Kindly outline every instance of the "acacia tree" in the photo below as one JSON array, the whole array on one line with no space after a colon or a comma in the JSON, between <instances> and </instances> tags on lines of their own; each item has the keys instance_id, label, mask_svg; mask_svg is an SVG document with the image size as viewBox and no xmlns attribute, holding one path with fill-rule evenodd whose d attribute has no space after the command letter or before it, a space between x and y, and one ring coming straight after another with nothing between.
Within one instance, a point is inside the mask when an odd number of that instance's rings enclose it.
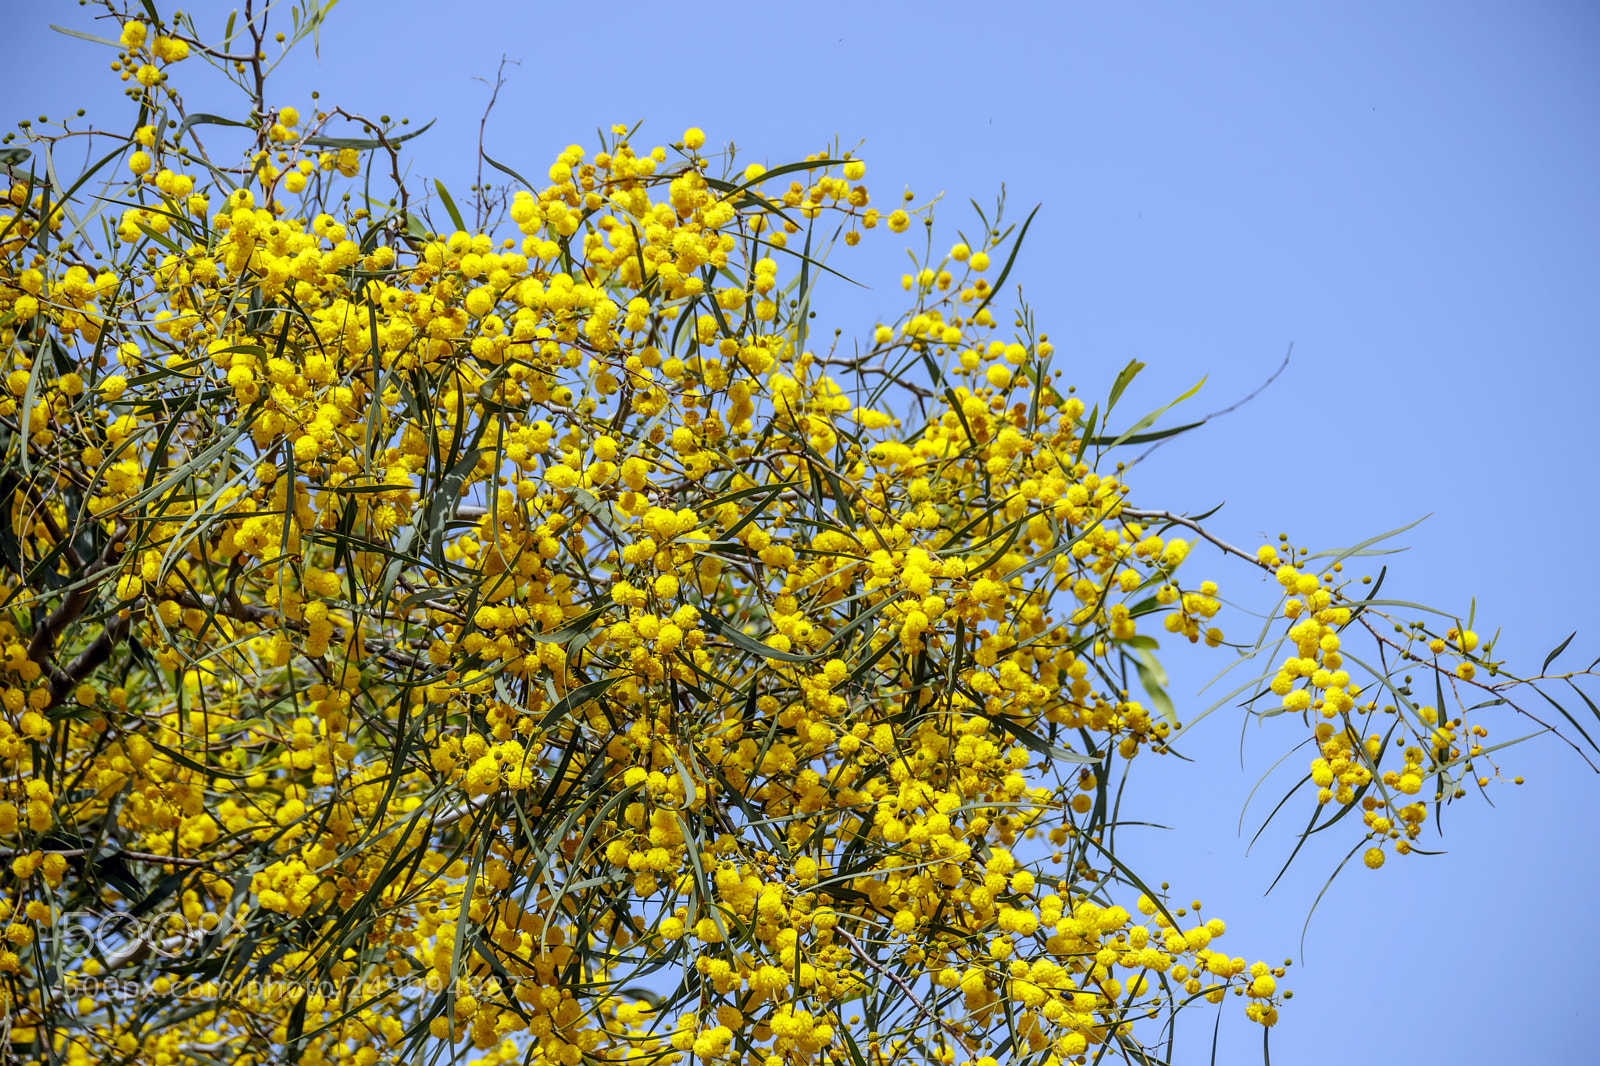
<instances>
[{"instance_id":1,"label":"acacia tree","mask_svg":"<svg viewBox=\"0 0 1600 1066\"><path fill-rule=\"evenodd\" d=\"M135 117L76 181L61 180L73 124L29 128L4 157L12 178L0 231L3 714L0 719L4 1040L13 1058L35 1062L647 1062L1163 1061L1179 1014L1238 995L1253 1023L1277 1022L1284 969L1219 951L1223 932L1115 855L1122 790L1180 747L1184 731L1155 657L1158 636L1207 644L1238 679L1212 710L1279 718L1286 745L1310 743L1305 778L1284 802L1370 867L1415 852L1432 812L1500 779L1487 729L1528 717L1549 679L1509 674L1464 618L1378 597L1385 577L1347 573L1381 538L1338 552L1281 541L1248 551L1143 497L1122 477L1128 449L1182 433L1116 409L1137 363L1089 410L1062 382L1030 309L997 302L1025 233L997 208L941 254L928 212L870 207L863 161L835 150L770 168L706 151L701 131L647 150L625 126L560 152L541 185L484 156L512 182L499 196L480 183L471 225L441 183L422 196L400 179L404 127L312 102L301 111L268 97L269 52L314 34L327 8L299 12L287 43L249 3L215 45L190 16L109 6L99 20ZM869 230L907 231L928 232L902 306L846 357L808 333L816 285ZM234 82L250 104L237 119L188 111L174 83L198 67ZM1270 579L1244 640L1223 635L1218 580L1251 590ZM1194 546L1216 573L1191 576Z\"/></svg>"}]
</instances>

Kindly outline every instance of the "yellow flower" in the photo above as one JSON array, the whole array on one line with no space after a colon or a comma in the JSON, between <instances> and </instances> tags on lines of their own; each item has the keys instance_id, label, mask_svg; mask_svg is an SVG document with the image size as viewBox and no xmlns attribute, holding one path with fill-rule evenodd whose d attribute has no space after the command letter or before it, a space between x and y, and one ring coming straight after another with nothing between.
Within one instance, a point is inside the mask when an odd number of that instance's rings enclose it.
<instances>
[{"instance_id":1,"label":"yellow flower","mask_svg":"<svg viewBox=\"0 0 1600 1066\"><path fill-rule=\"evenodd\" d=\"M188 57L190 49L187 42L177 38L157 36L152 46L152 53L160 60L170 63L176 63Z\"/></svg>"}]
</instances>

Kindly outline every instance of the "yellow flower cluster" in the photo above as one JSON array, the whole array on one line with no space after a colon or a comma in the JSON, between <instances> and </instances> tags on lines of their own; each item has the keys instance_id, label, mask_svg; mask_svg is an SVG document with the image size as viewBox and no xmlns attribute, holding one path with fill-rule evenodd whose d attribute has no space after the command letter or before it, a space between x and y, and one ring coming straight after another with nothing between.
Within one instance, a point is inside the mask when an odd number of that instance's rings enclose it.
<instances>
[{"instance_id":1,"label":"yellow flower cluster","mask_svg":"<svg viewBox=\"0 0 1600 1066\"><path fill-rule=\"evenodd\" d=\"M0 836L9 852L0 996L35 1061L410 1062L421 1042L476 1048L483 1063L862 1061L992 1062L997 1043L1066 1061L1140 1053L1145 1018L1236 992L1257 1024L1276 1023L1284 970L1214 950L1226 927L1143 887L1111 854L1117 775L1182 732L1153 654L1157 633L1222 647L1219 585L1179 576L1203 528L1182 517L1135 509L1104 428L1050 369L1053 347L1025 309L1006 335L991 308L1014 234L1000 219L901 279L912 304L852 360L810 347L810 302L832 242L908 228L913 212L872 208L863 161L841 151L769 168L708 151L703 130L645 149L626 126L558 153L541 186L523 182L469 227L440 184L440 233L409 209L351 208L343 184L396 152L397 128L320 108L258 107L242 171L199 161L167 70L197 52L236 74L263 60L207 47L179 20L123 23L117 68L145 107L124 162L132 178L102 266L61 242L62 206L20 182L0 223L0 326L5 344L0 730ZM1251 560L1277 576L1291 657L1253 684L1312 729L1317 804L1363 809L1369 867L1412 847L1431 804L1451 799L1487 731L1421 705L1386 671L1357 686L1340 649L1359 627L1457 687L1493 665L1468 628L1378 634L1376 608L1284 544ZM89 990L66 1008L43 985L42 937L85 900L97 911L159 915L178 946L165 955L100 950L65 970ZM101 981L124 972L155 981L146 1008L130 1011Z\"/></svg>"}]
</instances>

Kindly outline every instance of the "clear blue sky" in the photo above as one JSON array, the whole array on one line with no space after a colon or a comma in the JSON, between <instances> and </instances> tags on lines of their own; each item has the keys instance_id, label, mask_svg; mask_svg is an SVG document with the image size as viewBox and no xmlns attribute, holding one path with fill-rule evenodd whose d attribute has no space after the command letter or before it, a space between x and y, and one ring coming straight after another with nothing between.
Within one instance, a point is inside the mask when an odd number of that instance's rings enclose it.
<instances>
[{"instance_id":1,"label":"clear blue sky","mask_svg":"<svg viewBox=\"0 0 1600 1066\"><path fill-rule=\"evenodd\" d=\"M1282 4L866 3L836 5L452 4L343 0L323 32L324 65L295 64L269 102L305 106L311 89L354 110L440 120L415 146L414 174L441 177L464 198L486 87L502 52L519 61L489 125L488 151L532 177L568 142L591 142L596 125L645 120L645 143L669 142L691 123L755 158L783 162L832 142L864 143L869 185L884 203L909 184L921 200L942 190L941 240L1005 183L1016 215L1044 203L1015 273L1083 396L1103 395L1117 369L1134 357L1150 364L1124 406L1153 408L1210 374L1192 413L1224 407L1257 386L1295 342L1290 370L1254 404L1156 453L1132 478L1140 505L1200 511L1227 500L1213 527L1239 544L1284 531L1315 547L1341 546L1431 513L1391 563L1386 592L1463 611L1476 595L1480 630L1507 629L1501 649L1531 668L1574 628L1573 662L1600 655L1600 628L1578 594L1593 581L1570 538L1596 526L1595 398L1600 386L1600 7L1583 3ZM1292 841L1270 833L1247 860L1235 826L1248 790L1296 735L1289 725L1249 732L1240 769L1238 716L1219 711L1190 744L1199 767L1178 767L1140 812L1176 831L1126 838L1141 867L1228 920L1230 953L1298 960L1285 984L1298 992L1273 1035L1274 1062L1488 1063L1592 1060L1597 925L1570 912L1594 891L1600 778L1548 737L1506 755L1529 784L1450 808L1444 855L1345 872L1320 905L1298 958L1301 923L1343 846L1309 847L1270 898L1261 899ZM83 27L85 8L12 6L8 121L88 105L110 119L106 50L48 32L47 20ZM824 290L821 318L856 334L894 310L904 255L883 230L843 264L874 291ZM1259 1059L1259 1034L1228 1001L1219 1063ZM1248 600L1253 575L1199 550L1190 561ZM1178 1061L1207 1061L1211 1015L1196 1013ZM1221 660L1173 663L1179 706ZM227 7L193 4L219 33Z\"/></svg>"}]
</instances>

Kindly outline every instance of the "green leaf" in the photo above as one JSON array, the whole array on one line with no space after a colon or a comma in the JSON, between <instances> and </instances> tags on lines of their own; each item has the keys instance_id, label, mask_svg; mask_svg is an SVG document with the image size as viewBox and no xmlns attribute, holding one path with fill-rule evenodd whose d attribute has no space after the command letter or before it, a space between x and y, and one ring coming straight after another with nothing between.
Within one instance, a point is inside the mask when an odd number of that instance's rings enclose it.
<instances>
[{"instance_id":1,"label":"green leaf","mask_svg":"<svg viewBox=\"0 0 1600 1066\"><path fill-rule=\"evenodd\" d=\"M1025 371L1033 380L1033 386L1029 407L1029 418L1028 425L1032 428L1037 429L1039 422L1039 410L1043 391L1050 379L1049 370L1053 357L1048 357L1036 365L1032 365Z\"/></svg>"},{"instance_id":2,"label":"green leaf","mask_svg":"<svg viewBox=\"0 0 1600 1066\"><path fill-rule=\"evenodd\" d=\"M645 1002L654 1010L659 1009L664 1000L660 993L641 987L630 987L619 991L615 994L618 999L625 997Z\"/></svg>"},{"instance_id":3,"label":"green leaf","mask_svg":"<svg viewBox=\"0 0 1600 1066\"><path fill-rule=\"evenodd\" d=\"M1170 438L1192 430L1206 424L1205 420L1165 429L1116 437L1104 436L1097 436L1090 439L1089 443L1099 446L1134 445L1154 442Z\"/></svg>"},{"instance_id":4,"label":"green leaf","mask_svg":"<svg viewBox=\"0 0 1600 1066\"><path fill-rule=\"evenodd\" d=\"M843 643L846 637L875 619L880 614L895 602L896 597L891 595L886 597L877 604L858 614L835 632L832 638L822 651L825 652L835 647L843 647Z\"/></svg>"},{"instance_id":5,"label":"green leaf","mask_svg":"<svg viewBox=\"0 0 1600 1066\"><path fill-rule=\"evenodd\" d=\"M1025 221L1012 245L1009 256L1000 274L979 306L973 312L971 317L976 317L993 299L1001 289L1007 279L1030 226L1042 205L1036 205Z\"/></svg>"},{"instance_id":6,"label":"green leaf","mask_svg":"<svg viewBox=\"0 0 1600 1066\"><path fill-rule=\"evenodd\" d=\"M759 501L732 526L721 534L722 541L731 540L762 512L784 491L796 489L798 483L785 481L766 486L758 486L729 493L703 506L703 513L712 513L722 503L748 495L763 493L765 497Z\"/></svg>"},{"instance_id":7,"label":"green leaf","mask_svg":"<svg viewBox=\"0 0 1600 1066\"><path fill-rule=\"evenodd\" d=\"M193 125L201 124L218 125L245 128L250 128L248 123L208 113L197 112L189 115L179 124L172 138L173 143L180 142L185 132Z\"/></svg>"},{"instance_id":8,"label":"green leaf","mask_svg":"<svg viewBox=\"0 0 1600 1066\"><path fill-rule=\"evenodd\" d=\"M1032 730L1006 717L985 715L988 720L1003 730L1010 733L1027 748L1046 758L1081 765L1099 765L1103 759L1052 745Z\"/></svg>"},{"instance_id":9,"label":"green leaf","mask_svg":"<svg viewBox=\"0 0 1600 1066\"><path fill-rule=\"evenodd\" d=\"M814 227L807 226L804 249L801 254L802 262L801 272L798 279L799 284L798 303L792 319L796 332L795 351L802 351L805 347L809 325L812 288L809 278L810 259ZM685 313L684 320L689 317Z\"/></svg>"},{"instance_id":10,"label":"green leaf","mask_svg":"<svg viewBox=\"0 0 1600 1066\"><path fill-rule=\"evenodd\" d=\"M623 533L618 528L608 505L603 503L588 490L581 488L574 488L569 490L574 502L599 525L616 539L624 539Z\"/></svg>"},{"instance_id":11,"label":"green leaf","mask_svg":"<svg viewBox=\"0 0 1600 1066\"><path fill-rule=\"evenodd\" d=\"M41 359L34 359L30 369L21 406L22 418L19 425L25 425L29 418L28 414L33 409L40 373L45 361ZM16 437L19 449L22 469L25 474L31 472L31 465L29 455L31 440L28 434L19 430Z\"/></svg>"},{"instance_id":12,"label":"green leaf","mask_svg":"<svg viewBox=\"0 0 1600 1066\"><path fill-rule=\"evenodd\" d=\"M1302 930L1301 945L1301 953L1303 957L1305 936L1318 905L1339 874L1354 856L1366 845L1367 841L1363 839L1356 844L1338 865L1319 891L1308 913ZM1413 848L1413 852L1424 853L1419 849Z\"/></svg>"},{"instance_id":13,"label":"green leaf","mask_svg":"<svg viewBox=\"0 0 1600 1066\"><path fill-rule=\"evenodd\" d=\"M1600 752L1600 746L1564 707L1535 685L1533 690L1554 707L1578 732L1589 745ZM1592 710L1596 710L1595 705L1573 684L1574 689L1589 705ZM1576 748L1575 742L1568 741ZM1569 684L1573 683L1567 678ZM1596 715L1600 715L1599 709Z\"/></svg>"},{"instance_id":14,"label":"green leaf","mask_svg":"<svg viewBox=\"0 0 1600 1066\"><path fill-rule=\"evenodd\" d=\"M1370 598L1359 601L1360 607L1397 607L1434 614L1442 618L1453 621L1455 616L1447 612L1412 601Z\"/></svg>"},{"instance_id":15,"label":"green leaf","mask_svg":"<svg viewBox=\"0 0 1600 1066\"><path fill-rule=\"evenodd\" d=\"M340 495L403 491L413 489L412 485L408 483L398 483L396 484L366 484L327 486L321 490Z\"/></svg>"},{"instance_id":16,"label":"green leaf","mask_svg":"<svg viewBox=\"0 0 1600 1066\"><path fill-rule=\"evenodd\" d=\"M182 248L169 238L157 232L141 221L136 221L136 226L146 237L162 246L175 255L181 256L184 254Z\"/></svg>"},{"instance_id":17,"label":"green leaf","mask_svg":"<svg viewBox=\"0 0 1600 1066\"><path fill-rule=\"evenodd\" d=\"M1084 424L1084 435L1080 438L1077 450L1074 456L1074 464L1081 463L1086 450L1093 437L1098 418L1098 405L1096 404L1091 410L1088 420Z\"/></svg>"},{"instance_id":18,"label":"green leaf","mask_svg":"<svg viewBox=\"0 0 1600 1066\"><path fill-rule=\"evenodd\" d=\"M385 141L369 138L311 137L302 142L309 147L340 149L347 148L359 150L373 150L385 147ZM400 136L386 138L387 144L391 147L421 135L429 129L436 120L431 121L417 130Z\"/></svg>"},{"instance_id":19,"label":"green leaf","mask_svg":"<svg viewBox=\"0 0 1600 1066\"><path fill-rule=\"evenodd\" d=\"M91 42L116 48L120 50L123 46L120 42L108 38L53 24L49 24L49 28L61 34Z\"/></svg>"},{"instance_id":20,"label":"green leaf","mask_svg":"<svg viewBox=\"0 0 1600 1066\"><path fill-rule=\"evenodd\" d=\"M616 608L609 602L587 612L556 631L532 633L532 637L536 642L547 643L566 644L578 637L590 635L605 626L594 627L593 623Z\"/></svg>"},{"instance_id":21,"label":"green leaf","mask_svg":"<svg viewBox=\"0 0 1600 1066\"><path fill-rule=\"evenodd\" d=\"M693 778L676 750L672 750L671 756L676 768L682 785L684 789L684 807L692 807L696 801L697 793Z\"/></svg>"},{"instance_id":22,"label":"green leaf","mask_svg":"<svg viewBox=\"0 0 1600 1066\"><path fill-rule=\"evenodd\" d=\"M852 1066L866 1066L866 1062L849 1027L848 1026L841 1028L850 1056Z\"/></svg>"},{"instance_id":23,"label":"green leaf","mask_svg":"<svg viewBox=\"0 0 1600 1066\"><path fill-rule=\"evenodd\" d=\"M451 219L458 231L465 231L467 227L454 201L441 180L435 179L434 184Z\"/></svg>"},{"instance_id":24,"label":"green leaf","mask_svg":"<svg viewBox=\"0 0 1600 1066\"><path fill-rule=\"evenodd\" d=\"M298 41L302 39L309 33L313 36L314 50L320 59L320 31L323 21L340 0L330 0L320 7L310 11L306 20L299 28L293 40Z\"/></svg>"},{"instance_id":25,"label":"green leaf","mask_svg":"<svg viewBox=\"0 0 1600 1066\"><path fill-rule=\"evenodd\" d=\"M1391 549L1380 551L1369 551L1371 546L1393 537L1414 527L1427 519L1431 515L1425 515L1402 526L1366 539L1348 548L1326 550L1306 556L1308 560L1313 559L1332 558L1336 564L1346 558L1395 553L1406 549Z\"/></svg>"},{"instance_id":26,"label":"green leaf","mask_svg":"<svg viewBox=\"0 0 1600 1066\"><path fill-rule=\"evenodd\" d=\"M756 177L732 187L734 192L742 192L767 180L795 172L842 165L844 160L827 158L815 160L798 162L782 165L767 171ZM719 181L718 185L727 184Z\"/></svg>"},{"instance_id":27,"label":"green leaf","mask_svg":"<svg viewBox=\"0 0 1600 1066\"><path fill-rule=\"evenodd\" d=\"M551 708L540 722L539 728L548 729L559 723L563 717L604 694L616 682L617 678L600 678L579 686L571 691Z\"/></svg>"},{"instance_id":28,"label":"green leaf","mask_svg":"<svg viewBox=\"0 0 1600 1066\"><path fill-rule=\"evenodd\" d=\"M206 777L218 777L233 780L244 780L250 775L241 773L232 773L217 766L204 765L175 750L147 737L154 749L174 762Z\"/></svg>"},{"instance_id":29,"label":"green leaf","mask_svg":"<svg viewBox=\"0 0 1600 1066\"><path fill-rule=\"evenodd\" d=\"M1172 701L1166 691L1169 684L1168 676L1152 652L1148 648L1136 647L1131 650L1137 661L1137 671L1142 685L1165 720L1175 728L1178 723L1178 717Z\"/></svg>"},{"instance_id":30,"label":"green leaf","mask_svg":"<svg viewBox=\"0 0 1600 1066\"><path fill-rule=\"evenodd\" d=\"M498 162L484 152L483 159L496 169L519 181L526 189L531 190L535 188L534 184L514 170L507 166Z\"/></svg>"},{"instance_id":31,"label":"green leaf","mask_svg":"<svg viewBox=\"0 0 1600 1066\"><path fill-rule=\"evenodd\" d=\"M1350 616L1352 622L1361 615L1365 608L1365 603L1374 598L1384 582L1386 575L1386 566L1382 566L1366 598L1355 609Z\"/></svg>"},{"instance_id":32,"label":"green leaf","mask_svg":"<svg viewBox=\"0 0 1600 1066\"><path fill-rule=\"evenodd\" d=\"M678 825L686 845L685 849L686 855L689 859L698 893L722 939L726 942L728 935L720 908L716 905L711 882L706 873L700 850L701 842L693 832L691 826L683 817L681 812L677 812Z\"/></svg>"},{"instance_id":33,"label":"green leaf","mask_svg":"<svg viewBox=\"0 0 1600 1066\"><path fill-rule=\"evenodd\" d=\"M619 806L629 802L638 791L640 786L632 786L623 789L614 795L588 819L588 825L574 854L580 856L587 850L595 834L604 823L608 815ZM548 909L549 914L559 913L561 904L573 886L563 882L553 894ZM611 879L612 872L607 870L607 875L595 883L605 883Z\"/></svg>"},{"instance_id":34,"label":"green leaf","mask_svg":"<svg viewBox=\"0 0 1600 1066\"><path fill-rule=\"evenodd\" d=\"M1540 669L1540 673L1544 674L1550 666L1570 644L1576 635L1576 630L1553 650L1549 653Z\"/></svg>"},{"instance_id":35,"label":"green leaf","mask_svg":"<svg viewBox=\"0 0 1600 1066\"><path fill-rule=\"evenodd\" d=\"M1161 894L1151 889L1128 867L1094 836L1082 836L1081 839L1096 849L1135 887L1145 894L1156 906L1158 910L1174 928L1179 924L1165 906Z\"/></svg>"},{"instance_id":36,"label":"green leaf","mask_svg":"<svg viewBox=\"0 0 1600 1066\"><path fill-rule=\"evenodd\" d=\"M452 518L464 484L476 466L482 449L472 446L457 462L441 480L434 493L422 525L426 531L433 558L442 561L444 557L443 538L446 527Z\"/></svg>"},{"instance_id":37,"label":"green leaf","mask_svg":"<svg viewBox=\"0 0 1600 1066\"><path fill-rule=\"evenodd\" d=\"M1118 374L1112 386L1108 400L1107 415L1112 410L1125 389L1147 364L1132 359Z\"/></svg>"},{"instance_id":38,"label":"green leaf","mask_svg":"<svg viewBox=\"0 0 1600 1066\"><path fill-rule=\"evenodd\" d=\"M706 615L703 619L707 628L744 650L772 659L785 662L802 663L813 661L817 656L798 655L787 651L782 651L755 639L727 624L720 618L714 615Z\"/></svg>"},{"instance_id":39,"label":"green leaf","mask_svg":"<svg viewBox=\"0 0 1600 1066\"><path fill-rule=\"evenodd\" d=\"M810 257L809 252L800 252L786 246L779 246L763 240L757 239L754 243L759 246L763 246L769 249L776 255L789 255L802 261L803 269L807 266L813 266L823 271L859 287L865 288L869 287L826 265L819 260Z\"/></svg>"},{"instance_id":40,"label":"green leaf","mask_svg":"<svg viewBox=\"0 0 1600 1066\"><path fill-rule=\"evenodd\" d=\"M1207 378L1202 378L1197 384L1172 401L1144 416L1129 429L1114 440L1108 447L1113 448L1133 442L1136 437L1155 423L1160 416L1173 407L1194 395L1204 384ZM1141 438L1140 442L1155 438Z\"/></svg>"},{"instance_id":41,"label":"green leaf","mask_svg":"<svg viewBox=\"0 0 1600 1066\"><path fill-rule=\"evenodd\" d=\"M754 204L777 215L787 221L793 221L783 208L747 188L723 180L705 176L708 185L730 196L743 197L736 207L743 207Z\"/></svg>"}]
</instances>

